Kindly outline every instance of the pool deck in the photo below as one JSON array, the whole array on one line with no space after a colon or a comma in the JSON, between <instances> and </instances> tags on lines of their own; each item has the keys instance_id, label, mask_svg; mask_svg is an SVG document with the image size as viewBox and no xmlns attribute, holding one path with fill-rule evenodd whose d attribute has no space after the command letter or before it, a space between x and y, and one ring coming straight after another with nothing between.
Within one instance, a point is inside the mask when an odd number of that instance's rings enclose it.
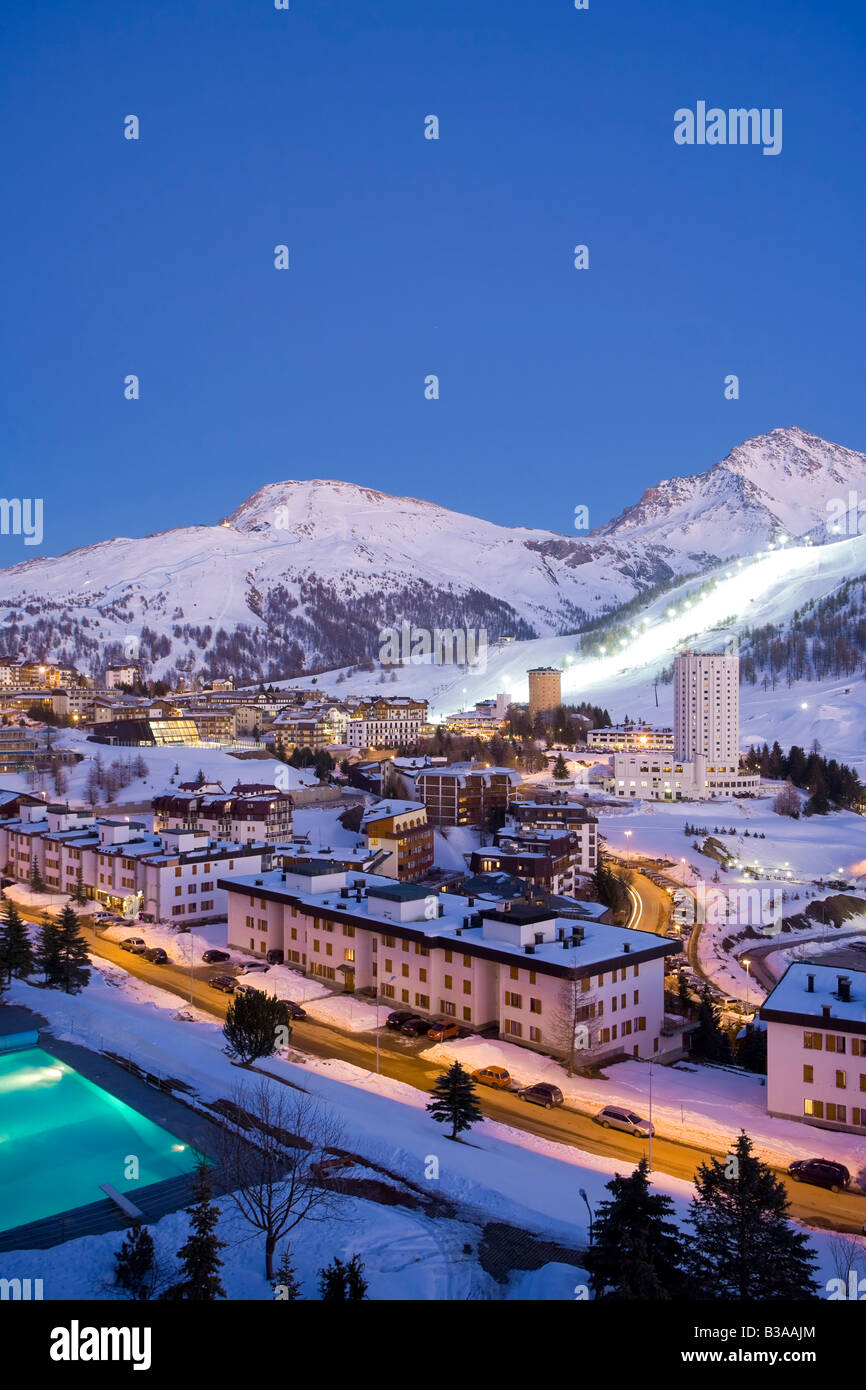
<instances>
[{"instance_id":1,"label":"pool deck","mask_svg":"<svg viewBox=\"0 0 866 1390\"><path fill-rule=\"evenodd\" d=\"M47 1022L35 1013L15 1007L16 1020L8 1019L10 1033L39 1029L38 1046L72 1067L75 1071L114 1096L197 1151L211 1157L218 1152L219 1126L167 1091L155 1087L107 1057L79 1045L59 1039L44 1030ZM0 1253L31 1249L45 1249L79 1237L127 1228L131 1221L110 1198L104 1199L0 1232ZM123 1193L141 1209L144 1221L149 1224L187 1204L195 1177L194 1171ZM4 1026L7 1007L0 1007L0 1029Z\"/></svg>"}]
</instances>

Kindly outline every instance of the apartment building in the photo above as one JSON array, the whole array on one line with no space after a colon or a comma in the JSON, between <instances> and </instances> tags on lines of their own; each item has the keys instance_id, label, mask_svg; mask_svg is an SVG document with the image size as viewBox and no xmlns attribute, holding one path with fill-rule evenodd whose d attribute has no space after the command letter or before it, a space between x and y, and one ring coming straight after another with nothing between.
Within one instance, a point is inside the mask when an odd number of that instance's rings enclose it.
<instances>
[{"instance_id":1,"label":"apartment building","mask_svg":"<svg viewBox=\"0 0 866 1390\"><path fill-rule=\"evenodd\" d=\"M429 766L418 770L414 780L416 795L425 805L429 822L435 826L480 826L488 824L493 813L507 814L521 779L521 774L513 769L463 763L441 766Z\"/></svg>"},{"instance_id":2,"label":"apartment building","mask_svg":"<svg viewBox=\"0 0 866 1390\"><path fill-rule=\"evenodd\" d=\"M241 843L260 841L271 843L291 838L294 801L291 794L268 784L246 784L238 782L228 793L214 794L198 791L174 791L161 794L153 799L154 829L159 832L173 827L198 830L215 839L223 839Z\"/></svg>"},{"instance_id":3,"label":"apartment building","mask_svg":"<svg viewBox=\"0 0 866 1390\"><path fill-rule=\"evenodd\" d=\"M376 860L376 873L403 882L413 882L424 877L432 868L434 860L434 828L428 824L426 807L421 802L384 802L369 810L361 819L361 829L366 837L366 845L369 853L384 856Z\"/></svg>"},{"instance_id":4,"label":"apartment building","mask_svg":"<svg viewBox=\"0 0 866 1390\"><path fill-rule=\"evenodd\" d=\"M409 883L395 883L378 875L342 873L329 861L312 862L224 883L229 905L228 943L235 949L258 954L281 948L288 963L333 987L367 994L387 1004L458 1021L475 1029L495 1023L499 1037L553 1055L568 1056L575 1047L594 1060L630 1056L673 1060L683 1054L682 1024L664 1015L664 960L678 945L652 934L612 926L591 917L580 922L523 904L483 905L453 893L437 893Z\"/></svg>"},{"instance_id":5,"label":"apartment building","mask_svg":"<svg viewBox=\"0 0 866 1390\"><path fill-rule=\"evenodd\" d=\"M529 716L534 720L538 714L553 713L562 703L561 685L562 672L559 668L542 667L530 669L527 673L529 688Z\"/></svg>"},{"instance_id":6,"label":"apartment building","mask_svg":"<svg viewBox=\"0 0 866 1390\"><path fill-rule=\"evenodd\" d=\"M645 723L630 723L587 730L586 736L587 748L591 750L614 751L637 750L663 750L673 752L674 746L674 732L672 727L658 727Z\"/></svg>"},{"instance_id":7,"label":"apartment building","mask_svg":"<svg viewBox=\"0 0 866 1390\"><path fill-rule=\"evenodd\" d=\"M767 1107L770 1114L822 1127L866 1134L866 971L812 963L792 963L760 1009L760 1018L766 1024L768 1046Z\"/></svg>"},{"instance_id":8,"label":"apartment building","mask_svg":"<svg viewBox=\"0 0 866 1390\"><path fill-rule=\"evenodd\" d=\"M106 689L110 690L125 686L133 686L140 677L140 668L139 663L131 661L117 665L111 665L106 668L104 685Z\"/></svg>"},{"instance_id":9,"label":"apartment building","mask_svg":"<svg viewBox=\"0 0 866 1390\"><path fill-rule=\"evenodd\" d=\"M226 893L217 883L218 876L225 880L270 868L272 849L262 842L245 845L208 838L207 834L188 829L164 830L159 834L147 832L141 823L103 819L62 805L36 805L22 807L20 817L0 819L0 859L10 877L27 882L35 862L49 891L72 895L81 883L88 898L131 917L145 911L159 920L189 924L220 918L226 914Z\"/></svg>"},{"instance_id":10,"label":"apartment building","mask_svg":"<svg viewBox=\"0 0 866 1390\"><path fill-rule=\"evenodd\" d=\"M677 656L674 662L674 752L654 750L615 752L612 759L612 776L604 783L608 791L627 798L664 800L729 798L733 796L754 795L760 785L760 776L739 773L738 734L739 657L720 653L705 654L688 651Z\"/></svg>"}]
</instances>

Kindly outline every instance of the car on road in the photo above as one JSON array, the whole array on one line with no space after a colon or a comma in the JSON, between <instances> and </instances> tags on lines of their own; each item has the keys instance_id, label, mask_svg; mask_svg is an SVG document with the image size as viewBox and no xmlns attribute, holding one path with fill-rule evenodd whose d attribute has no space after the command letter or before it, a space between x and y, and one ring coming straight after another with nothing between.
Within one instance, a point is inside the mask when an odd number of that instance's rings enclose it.
<instances>
[{"instance_id":1,"label":"car on road","mask_svg":"<svg viewBox=\"0 0 866 1390\"><path fill-rule=\"evenodd\" d=\"M850 1180L849 1170L839 1162L814 1157L803 1160L796 1160L789 1165L788 1172L794 1181L808 1183L826 1188L833 1192L838 1192L848 1187Z\"/></svg>"},{"instance_id":2,"label":"car on road","mask_svg":"<svg viewBox=\"0 0 866 1390\"><path fill-rule=\"evenodd\" d=\"M143 957L153 963L162 964L169 963L169 957L164 948L156 946L146 949L143 954Z\"/></svg>"},{"instance_id":3,"label":"car on road","mask_svg":"<svg viewBox=\"0 0 866 1390\"><path fill-rule=\"evenodd\" d=\"M208 964L229 961L231 958L229 952L213 948L205 951L202 956L202 960Z\"/></svg>"},{"instance_id":4,"label":"car on road","mask_svg":"<svg viewBox=\"0 0 866 1390\"><path fill-rule=\"evenodd\" d=\"M401 1029L403 1024L412 1018L417 1017L410 1010L401 1010L399 1011L392 1011L387 1017L385 1023L385 1027L390 1030L395 1031Z\"/></svg>"},{"instance_id":5,"label":"car on road","mask_svg":"<svg viewBox=\"0 0 866 1390\"><path fill-rule=\"evenodd\" d=\"M93 914L93 919L94 923L100 924L108 921L113 920L113 914L105 911L101 911Z\"/></svg>"},{"instance_id":6,"label":"car on road","mask_svg":"<svg viewBox=\"0 0 866 1390\"><path fill-rule=\"evenodd\" d=\"M147 949L147 945L143 938L139 937L128 937L118 943L121 949L136 954L143 954Z\"/></svg>"},{"instance_id":7,"label":"car on road","mask_svg":"<svg viewBox=\"0 0 866 1390\"><path fill-rule=\"evenodd\" d=\"M540 1105L547 1109L564 1103L563 1092L556 1086L549 1083L536 1083L519 1091L520 1098L528 1102Z\"/></svg>"},{"instance_id":8,"label":"car on road","mask_svg":"<svg viewBox=\"0 0 866 1390\"><path fill-rule=\"evenodd\" d=\"M428 1029L428 1036L435 1041L441 1041L458 1037L459 1031L459 1027L455 1021L448 1019L444 1019L436 1022Z\"/></svg>"},{"instance_id":9,"label":"car on road","mask_svg":"<svg viewBox=\"0 0 866 1390\"><path fill-rule=\"evenodd\" d=\"M593 1118L595 1122L606 1128L615 1128L639 1137L645 1138L655 1133L654 1128L647 1120L627 1108L613 1105L604 1106Z\"/></svg>"},{"instance_id":10,"label":"car on road","mask_svg":"<svg viewBox=\"0 0 866 1390\"><path fill-rule=\"evenodd\" d=\"M512 1088L512 1079L510 1074L505 1068L498 1066L489 1066L472 1072L472 1079L478 1084L486 1085L496 1089L504 1090Z\"/></svg>"},{"instance_id":11,"label":"car on road","mask_svg":"<svg viewBox=\"0 0 866 1390\"><path fill-rule=\"evenodd\" d=\"M266 952L266 959L269 965L275 965L284 963L284 951L280 948L272 948Z\"/></svg>"},{"instance_id":12,"label":"car on road","mask_svg":"<svg viewBox=\"0 0 866 1390\"><path fill-rule=\"evenodd\" d=\"M257 994L266 992L261 986L250 983L235 981L234 989L234 993L238 995L246 995ZM235 978L233 977L224 977L227 978Z\"/></svg>"},{"instance_id":13,"label":"car on road","mask_svg":"<svg viewBox=\"0 0 866 1390\"><path fill-rule=\"evenodd\" d=\"M308 1016L305 1010L299 1005L291 1000L284 1000L283 1002L287 1009L292 1020L299 1021L307 1020Z\"/></svg>"},{"instance_id":14,"label":"car on road","mask_svg":"<svg viewBox=\"0 0 866 1390\"><path fill-rule=\"evenodd\" d=\"M208 982L211 988L227 993L233 993L237 987L237 983L235 977L226 975L217 975L210 978ZM247 989L251 988L247 985Z\"/></svg>"},{"instance_id":15,"label":"car on road","mask_svg":"<svg viewBox=\"0 0 866 1390\"><path fill-rule=\"evenodd\" d=\"M418 1037L427 1033L430 1027L430 1019L415 1015L409 1018L404 1022L400 1029L402 1033L408 1036Z\"/></svg>"}]
</instances>

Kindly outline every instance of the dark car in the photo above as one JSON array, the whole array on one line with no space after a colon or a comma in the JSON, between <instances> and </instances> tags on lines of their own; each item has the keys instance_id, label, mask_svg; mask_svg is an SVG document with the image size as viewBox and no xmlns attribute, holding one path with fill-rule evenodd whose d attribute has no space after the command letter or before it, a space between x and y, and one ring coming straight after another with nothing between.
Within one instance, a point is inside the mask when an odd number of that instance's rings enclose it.
<instances>
[{"instance_id":1,"label":"dark car","mask_svg":"<svg viewBox=\"0 0 866 1390\"><path fill-rule=\"evenodd\" d=\"M564 1101L563 1093L557 1086L547 1083L537 1083L520 1090L519 1095L525 1101L540 1105L548 1109L554 1106L562 1105Z\"/></svg>"},{"instance_id":2,"label":"dark car","mask_svg":"<svg viewBox=\"0 0 866 1390\"><path fill-rule=\"evenodd\" d=\"M217 949L209 949L203 953L202 960L207 964L227 961L231 959L229 952Z\"/></svg>"},{"instance_id":3,"label":"dark car","mask_svg":"<svg viewBox=\"0 0 866 1390\"><path fill-rule=\"evenodd\" d=\"M416 1015L408 1018L401 1026L400 1031L404 1034L408 1036L418 1037L427 1034L430 1027L430 1020Z\"/></svg>"},{"instance_id":4,"label":"dark car","mask_svg":"<svg viewBox=\"0 0 866 1390\"><path fill-rule=\"evenodd\" d=\"M387 1029L394 1030L402 1029L402 1025L410 1019L416 1017L411 1011L405 1010L403 1011L392 1011L387 1017L385 1025Z\"/></svg>"},{"instance_id":5,"label":"dark car","mask_svg":"<svg viewBox=\"0 0 866 1390\"><path fill-rule=\"evenodd\" d=\"M228 993L233 993L236 988L236 981L233 976L221 975L217 975L210 978L208 983L212 988Z\"/></svg>"},{"instance_id":6,"label":"dark car","mask_svg":"<svg viewBox=\"0 0 866 1390\"><path fill-rule=\"evenodd\" d=\"M269 965L274 965L283 964L284 960L284 953L282 949L278 948L272 948L266 952L266 959Z\"/></svg>"},{"instance_id":7,"label":"dark car","mask_svg":"<svg viewBox=\"0 0 866 1390\"><path fill-rule=\"evenodd\" d=\"M802 1181L838 1192L848 1186L850 1179L850 1174L846 1167L838 1162L816 1157L792 1162L787 1171L794 1181Z\"/></svg>"},{"instance_id":8,"label":"dark car","mask_svg":"<svg viewBox=\"0 0 866 1390\"><path fill-rule=\"evenodd\" d=\"M291 1019L302 1021L307 1019L307 1013L302 1007L293 1001L288 1000L283 1001Z\"/></svg>"},{"instance_id":9,"label":"dark car","mask_svg":"<svg viewBox=\"0 0 866 1390\"><path fill-rule=\"evenodd\" d=\"M154 963L162 964L169 963L169 958L167 953L163 947L150 947L143 953L144 958Z\"/></svg>"}]
</instances>

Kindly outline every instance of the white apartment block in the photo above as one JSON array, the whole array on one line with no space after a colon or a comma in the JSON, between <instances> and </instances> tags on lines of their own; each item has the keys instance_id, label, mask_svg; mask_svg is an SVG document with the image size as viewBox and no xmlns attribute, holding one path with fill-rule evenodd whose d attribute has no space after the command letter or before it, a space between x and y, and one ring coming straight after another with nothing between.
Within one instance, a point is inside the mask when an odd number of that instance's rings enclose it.
<instances>
[{"instance_id":1,"label":"white apartment block","mask_svg":"<svg viewBox=\"0 0 866 1390\"><path fill-rule=\"evenodd\" d=\"M688 651L676 656L674 663L674 750L679 761L692 761L701 756L716 764L726 761L737 765L739 749L739 659L736 655L695 653Z\"/></svg>"},{"instance_id":2,"label":"white apartment block","mask_svg":"<svg viewBox=\"0 0 866 1390\"><path fill-rule=\"evenodd\" d=\"M674 705L673 752L648 749L613 753L613 772L604 785L613 794L627 798L667 800L727 798L756 792L760 784L760 776L739 773L739 657L715 653L706 654L689 651L678 655L674 662Z\"/></svg>"},{"instance_id":3,"label":"white apartment block","mask_svg":"<svg viewBox=\"0 0 866 1390\"><path fill-rule=\"evenodd\" d=\"M767 1106L770 1114L826 1128L866 1134L866 971L802 962L791 965L760 1009L760 1018L766 1024L768 1043Z\"/></svg>"},{"instance_id":4,"label":"white apartment block","mask_svg":"<svg viewBox=\"0 0 866 1390\"><path fill-rule=\"evenodd\" d=\"M196 829L213 839L222 839L240 843L265 841L270 843L290 839L292 832L293 802L292 795L271 785L237 783L228 793L213 794L201 791L173 791L153 798L155 831L171 828Z\"/></svg>"},{"instance_id":5,"label":"white apartment block","mask_svg":"<svg viewBox=\"0 0 866 1390\"><path fill-rule=\"evenodd\" d=\"M27 882L34 862L38 865L48 892L72 895L80 881L89 897L115 912L150 913L158 920L186 925L226 915L226 892L216 881L254 873L270 865L271 847L209 840L207 834L185 829L152 834L135 822L106 820L61 806L32 805L23 807L20 819L0 821L0 861L18 881Z\"/></svg>"},{"instance_id":6,"label":"white apartment block","mask_svg":"<svg viewBox=\"0 0 866 1390\"><path fill-rule=\"evenodd\" d=\"M399 716L394 718L362 718L352 717L347 719L341 733L344 743L351 748L394 748L414 742L420 738L425 722L420 718Z\"/></svg>"},{"instance_id":7,"label":"white apartment block","mask_svg":"<svg viewBox=\"0 0 866 1390\"><path fill-rule=\"evenodd\" d=\"M586 736L587 748L593 750L663 750L673 752L674 746L674 732L672 727L662 728L643 723L634 723L588 730Z\"/></svg>"},{"instance_id":8,"label":"white apartment block","mask_svg":"<svg viewBox=\"0 0 866 1390\"><path fill-rule=\"evenodd\" d=\"M568 1056L572 1037L586 1061L627 1056L673 1060L682 1054L682 1023L664 1015L664 959L677 949L676 943L652 934L608 925L595 920L605 909L586 903L587 920L580 922L521 904L496 905L450 893L437 893L370 874L348 874L327 861L311 861L225 884L229 902L228 944L235 949L261 955L272 949L282 949L287 964L336 988L363 993L394 1008L403 1007L477 1028L494 1022L501 1038L547 1053Z\"/></svg>"}]
</instances>

